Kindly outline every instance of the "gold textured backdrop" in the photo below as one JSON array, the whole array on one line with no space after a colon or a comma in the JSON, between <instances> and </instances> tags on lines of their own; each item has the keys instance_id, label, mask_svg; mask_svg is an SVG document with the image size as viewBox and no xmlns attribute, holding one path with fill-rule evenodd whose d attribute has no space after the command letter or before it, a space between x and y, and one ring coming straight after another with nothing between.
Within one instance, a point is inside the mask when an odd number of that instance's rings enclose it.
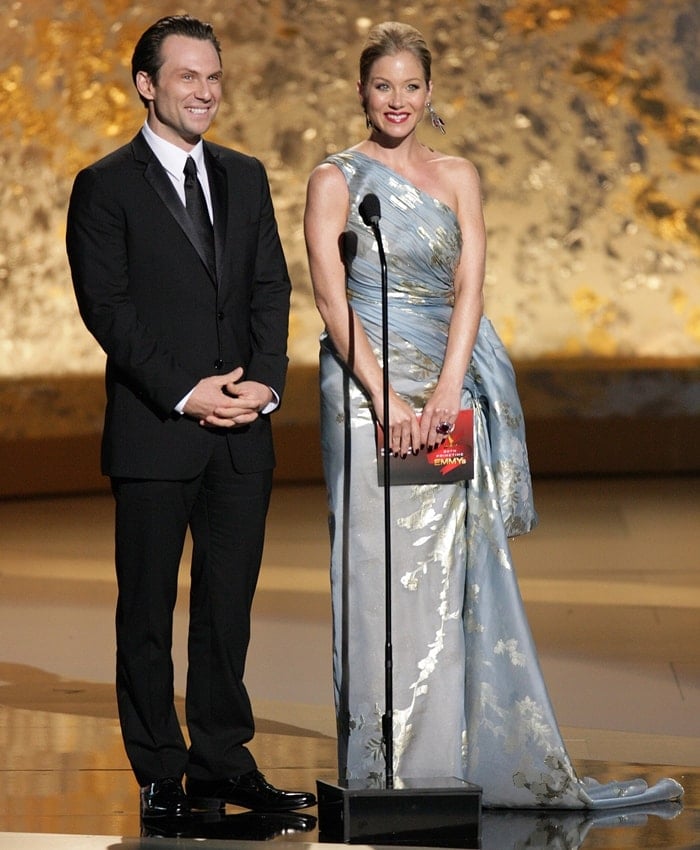
<instances>
[{"instance_id":1,"label":"gold textured backdrop","mask_svg":"<svg viewBox=\"0 0 700 850\"><path fill-rule=\"evenodd\" d=\"M447 122L448 135L442 139L427 125L420 132L425 142L474 159L482 175L489 239L487 309L516 360L550 357L698 357L700 348L700 4L694 0L481 0L477 2L366 3L353 0L202 0L186 8L163 2L136 3L125 0L20 0L8 3L0 36L2 163L0 186L0 377L101 372L102 356L77 317L63 246L66 202L75 171L130 138L145 117L130 80L129 63L134 40L159 15L184 10L213 22L224 46L225 101L210 137L260 156L268 170L294 286L291 362L315 363L319 324L312 301L300 226L308 171L327 153L358 141L365 133L354 86L358 52L369 24L398 16L422 29L434 50L435 102Z\"/></svg>"},{"instance_id":2,"label":"gold textured backdrop","mask_svg":"<svg viewBox=\"0 0 700 850\"><path fill-rule=\"evenodd\" d=\"M98 459L104 401L101 351L83 327L75 306L64 248L66 204L75 171L133 137L145 117L129 77L131 50L140 33L159 16L185 11L214 23L224 50L225 99L210 138L259 156L267 168L294 287L290 345L291 367L284 405L276 417L279 479L320 479L316 363L319 326L309 281L301 228L307 174L326 154L359 141L366 133L355 89L358 55L368 27L384 19L402 19L422 29L434 50L434 102L448 124L445 138L426 125L419 133L426 143L473 159L481 172L488 232L487 309L516 363L534 473L699 470L700 464L700 19L699 0L372 0L202 0L185 7L158 0L0 0L0 165L0 496L103 488Z\"/></svg>"}]
</instances>

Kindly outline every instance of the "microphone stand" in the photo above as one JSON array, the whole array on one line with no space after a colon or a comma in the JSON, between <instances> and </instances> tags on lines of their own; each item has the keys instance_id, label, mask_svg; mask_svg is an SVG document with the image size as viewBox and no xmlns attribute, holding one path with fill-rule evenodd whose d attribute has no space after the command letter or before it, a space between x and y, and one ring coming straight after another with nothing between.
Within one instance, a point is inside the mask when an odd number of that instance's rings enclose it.
<instances>
[{"instance_id":1,"label":"microphone stand","mask_svg":"<svg viewBox=\"0 0 700 850\"><path fill-rule=\"evenodd\" d=\"M401 779L400 787L394 788L393 753L393 674L391 563L391 510L390 449L388 444L389 374L388 271L380 227L380 202L376 195L368 194L358 206L364 224L372 229L377 244L381 273L383 406L384 410L384 439L383 443L385 568L385 710L381 720L385 754L385 788L378 788L368 780L340 780L336 785L317 779L319 826L319 840L326 841L361 842L367 844L411 844L418 846L479 847L481 788L457 778Z\"/></svg>"},{"instance_id":2,"label":"microphone stand","mask_svg":"<svg viewBox=\"0 0 700 850\"><path fill-rule=\"evenodd\" d=\"M385 711L382 717L382 730L385 748L385 779L387 788L394 788L393 757L393 671L391 562L391 500L390 449L388 445L389 391L388 294L388 277L386 260L380 227L377 201L377 213L369 219L377 243L381 274L383 388L384 438L383 468L384 476L384 535L385 559Z\"/></svg>"}]
</instances>

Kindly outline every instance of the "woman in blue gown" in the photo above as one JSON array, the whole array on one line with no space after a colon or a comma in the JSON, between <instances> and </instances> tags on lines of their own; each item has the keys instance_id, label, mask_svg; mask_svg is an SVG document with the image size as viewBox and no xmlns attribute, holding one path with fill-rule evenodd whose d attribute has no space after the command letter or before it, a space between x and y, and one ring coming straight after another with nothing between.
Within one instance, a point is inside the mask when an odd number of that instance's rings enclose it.
<instances>
[{"instance_id":1,"label":"woman in blue gown","mask_svg":"<svg viewBox=\"0 0 700 850\"><path fill-rule=\"evenodd\" d=\"M334 669L340 778L382 781L385 766L381 722L384 711L384 495L377 478L375 424L381 425L394 455L435 447L462 407L474 410L474 478L467 482L391 486L391 512L393 675L393 768L396 779L458 776L482 787L484 805L516 807L600 808L679 799L683 788L669 779L649 788L641 779L603 785L577 776L560 735L541 673L514 572L508 538L528 532L536 522L521 409L510 360L483 310L485 234L478 174L470 161L436 152L419 141L415 130L425 114L442 129L431 103L430 52L418 30L392 21L372 29L361 57L359 90L370 138L318 165L309 180L305 229L315 300L325 324L320 357L322 449L330 512ZM379 198L388 283L389 406L383 404L381 276L377 240L358 210L367 193Z\"/></svg>"}]
</instances>

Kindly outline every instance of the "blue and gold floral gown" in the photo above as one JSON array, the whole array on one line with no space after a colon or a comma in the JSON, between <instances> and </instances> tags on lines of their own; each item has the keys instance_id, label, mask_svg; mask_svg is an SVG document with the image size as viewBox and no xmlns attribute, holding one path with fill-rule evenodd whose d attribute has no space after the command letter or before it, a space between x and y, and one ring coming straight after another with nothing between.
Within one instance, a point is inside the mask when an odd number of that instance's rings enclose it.
<instances>
[{"instance_id":1,"label":"blue and gold floral gown","mask_svg":"<svg viewBox=\"0 0 700 850\"><path fill-rule=\"evenodd\" d=\"M463 387L463 406L475 408L475 475L469 483L392 486L391 501L394 774L396 779L456 776L482 786L485 806L582 808L613 807L678 798L683 789L670 779L648 788L642 780L604 785L577 777L562 740L545 687L514 572L507 538L528 532L536 522L521 408L510 361L490 322L483 317ZM340 778L382 780L385 769L380 718L385 711L384 494L377 482L375 428L370 400L323 336L321 348L322 449L330 512L334 687L337 713ZM388 267L390 381L393 388L419 412L436 385L444 355L453 302L453 278L463 247L455 212L374 159L351 149L327 159L342 171L349 187L350 209L344 241L348 298L381 360L381 278L376 240L357 210L366 193L374 193L381 203L381 229Z\"/></svg>"}]
</instances>

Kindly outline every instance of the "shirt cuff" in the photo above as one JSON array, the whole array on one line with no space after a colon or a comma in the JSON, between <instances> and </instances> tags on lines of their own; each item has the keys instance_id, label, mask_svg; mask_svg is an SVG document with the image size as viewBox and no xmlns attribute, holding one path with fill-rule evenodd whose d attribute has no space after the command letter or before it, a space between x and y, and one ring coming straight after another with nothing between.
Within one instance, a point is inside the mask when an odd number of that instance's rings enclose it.
<instances>
[{"instance_id":1,"label":"shirt cuff","mask_svg":"<svg viewBox=\"0 0 700 850\"><path fill-rule=\"evenodd\" d=\"M268 414L276 410L280 403L279 395L277 393L272 387L268 387L273 395L273 399L260 411L263 414Z\"/></svg>"},{"instance_id":2,"label":"shirt cuff","mask_svg":"<svg viewBox=\"0 0 700 850\"><path fill-rule=\"evenodd\" d=\"M188 392L175 406L174 410L180 414L184 416L184 408L186 404L194 390L194 388Z\"/></svg>"}]
</instances>

